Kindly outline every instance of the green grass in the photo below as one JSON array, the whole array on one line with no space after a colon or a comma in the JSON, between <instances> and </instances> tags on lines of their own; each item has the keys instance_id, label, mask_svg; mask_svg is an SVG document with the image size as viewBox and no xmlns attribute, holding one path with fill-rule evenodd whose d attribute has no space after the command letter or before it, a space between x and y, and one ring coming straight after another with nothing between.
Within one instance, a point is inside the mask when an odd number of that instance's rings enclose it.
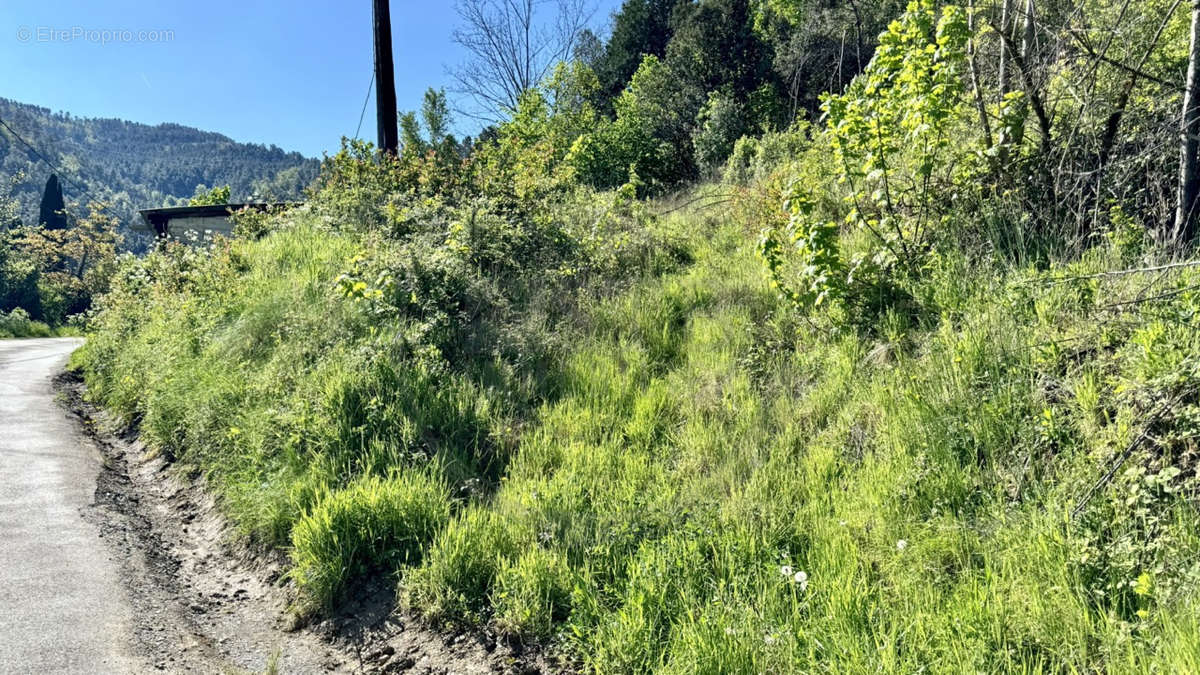
<instances>
[{"instance_id":1,"label":"green grass","mask_svg":"<svg viewBox=\"0 0 1200 675\"><path fill-rule=\"evenodd\" d=\"M1200 623L1196 618L1200 529L1195 518L1198 342L1199 273L1187 268L1158 279L1158 291L1181 291L1160 300L1117 306L1144 293L1147 275L1061 281L1129 264L1106 246L1049 271L947 252L911 291L918 308L878 316L871 331L840 329L782 306L765 282L752 235L733 223L686 213L656 227L683 242L682 264L628 269L622 282L568 293L559 307L527 294L502 321L484 311L490 348L441 341L433 354L421 322L378 313L331 290L353 257L376 246L368 236L322 229L300 216L295 226L198 261L182 256L170 273L124 281L75 363L87 373L91 394L139 425L150 445L202 470L233 519L254 542L291 550L295 580L312 607L329 607L362 574L396 574L403 601L437 619L478 624L559 646L594 672L971 672L1193 671L1200 668ZM1164 401L1176 401L1110 481L1080 504Z\"/></svg>"}]
</instances>

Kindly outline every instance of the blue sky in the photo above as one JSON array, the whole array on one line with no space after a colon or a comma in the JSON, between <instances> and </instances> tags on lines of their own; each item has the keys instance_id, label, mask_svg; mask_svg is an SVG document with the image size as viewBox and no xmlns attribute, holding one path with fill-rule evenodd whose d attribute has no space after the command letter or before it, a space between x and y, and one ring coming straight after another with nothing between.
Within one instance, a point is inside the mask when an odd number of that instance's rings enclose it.
<instances>
[{"instance_id":1,"label":"blue sky","mask_svg":"<svg viewBox=\"0 0 1200 675\"><path fill-rule=\"evenodd\" d=\"M313 0L302 2L255 0L0 0L0 96L86 117L115 117L146 123L174 122L228 135L237 141L273 144L311 156L336 150L341 136L354 134L372 73L371 0ZM393 0L391 5L398 108L417 110L426 87L450 87L446 67L460 62L464 54L449 38L458 19L449 0ZM603 28L620 0L599 0L594 24ZM369 102L360 137L375 139L374 100ZM473 133L478 125L459 119L458 133Z\"/></svg>"}]
</instances>

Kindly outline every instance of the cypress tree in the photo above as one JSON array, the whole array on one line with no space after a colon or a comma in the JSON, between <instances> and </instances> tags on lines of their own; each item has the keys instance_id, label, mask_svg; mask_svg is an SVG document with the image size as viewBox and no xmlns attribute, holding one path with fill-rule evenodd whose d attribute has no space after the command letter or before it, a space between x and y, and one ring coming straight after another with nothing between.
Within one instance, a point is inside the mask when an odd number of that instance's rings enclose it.
<instances>
[{"instance_id":1,"label":"cypress tree","mask_svg":"<svg viewBox=\"0 0 1200 675\"><path fill-rule=\"evenodd\" d=\"M40 205L39 223L48 229L65 229L69 226L64 212L65 206L61 186L57 175L52 173L47 181Z\"/></svg>"}]
</instances>

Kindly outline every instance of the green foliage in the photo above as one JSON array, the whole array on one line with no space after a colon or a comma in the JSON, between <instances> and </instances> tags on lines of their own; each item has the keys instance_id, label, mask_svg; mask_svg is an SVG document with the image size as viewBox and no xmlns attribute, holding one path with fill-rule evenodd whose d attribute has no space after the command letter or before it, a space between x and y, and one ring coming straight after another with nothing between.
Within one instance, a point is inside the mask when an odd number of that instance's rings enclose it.
<instances>
[{"instance_id":1,"label":"green foliage","mask_svg":"<svg viewBox=\"0 0 1200 675\"><path fill-rule=\"evenodd\" d=\"M847 220L851 225L868 229L888 252L904 265L917 265L925 247L925 238L937 223L945 196L944 172L956 163L960 154L949 152L954 141L950 129L961 113L964 88L962 78L968 36L965 10L955 5L943 6L939 18L931 1L910 3L907 12L882 35L874 60L845 95L826 98L830 141L840 181L848 185L853 208Z\"/></svg>"},{"instance_id":2,"label":"green foliage","mask_svg":"<svg viewBox=\"0 0 1200 675\"><path fill-rule=\"evenodd\" d=\"M38 317L42 316L41 298L38 291L39 269L37 261L17 247L22 240L23 230L0 230L0 312L11 312L18 309Z\"/></svg>"},{"instance_id":3,"label":"green foliage","mask_svg":"<svg viewBox=\"0 0 1200 675\"><path fill-rule=\"evenodd\" d=\"M54 334L47 324L33 320L28 312L19 307L6 312L0 312L0 338L7 338L16 337L20 338L39 337L48 337Z\"/></svg>"},{"instance_id":4,"label":"green foliage","mask_svg":"<svg viewBox=\"0 0 1200 675\"><path fill-rule=\"evenodd\" d=\"M945 6L938 17L931 2L914 2L881 38L875 58L844 95L826 96L827 132L838 182L843 186L849 211L844 220L847 227L866 231L874 241L850 261L844 261L837 245L839 225L823 211L814 212L812 187L802 186L792 189L787 226L766 225L760 248L772 279L784 296L801 308L812 308L828 300L853 300L855 314L870 307L878 308L891 302L891 270L908 273L920 266L928 256L930 238L944 221L954 177L947 174L959 166L967 151L955 146L952 132L962 113L964 88L962 78L968 35L965 11L954 5Z\"/></svg>"},{"instance_id":5,"label":"green foliage","mask_svg":"<svg viewBox=\"0 0 1200 675\"><path fill-rule=\"evenodd\" d=\"M735 143L748 131L744 126L746 111L730 97L717 92L711 92L707 102L698 114L693 142L696 160L701 169L711 175L716 169L724 164L733 151Z\"/></svg>"},{"instance_id":6,"label":"green foliage","mask_svg":"<svg viewBox=\"0 0 1200 675\"><path fill-rule=\"evenodd\" d=\"M672 33L671 20L674 7L680 4L680 0L625 0L619 9L613 13L613 25L602 55L595 67L598 78L599 93L609 102L618 98L647 55L663 58Z\"/></svg>"},{"instance_id":7,"label":"green foliage","mask_svg":"<svg viewBox=\"0 0 1200 675\"><path fill-rule=\"evenodd\" d=\"M116 265L121 240L115 220L105 214L104 204L92 204L90 215L84 218L71 218L72 225L66 229L37 228L24 227L0 233L0 312L21 308L34 318L61 327L69 318L82 313L90 308L93 298L105 292Z\"/></svg>"},{"instance_id":8,"label":"green foliage","mask_svg":"<svg viewBox=\"0 0 1200 675\"><path fill-rule=\"evenodd\" d=\"M616 118L613 122L602 122L594 132L580 136L571 149L570 162L584 183L599 188L614 188L624 183L632 170L654 190L660 190L696 175L691 144L692 128L701 105L700 94L695 88L682 82L662 60L648 54L632 78L628 87L615 102Z\"/></svg>"},{"instance_id":9,"label":"green foliage","mask_svg":"<svg viewBox=\"0 0 1200 675\"><path fill-rule=\"evenodd\" d=\"M206 185L201 184L196 187L193 197L189 199L188 206L202 206L223 205L228 204L230 199L231 189L228 185L215 187L208 189Z\"/></svg>"},{"instance_id":10,"label":"green foliage","mask_svg":"<svg viewBox=\"0 0 1200 675\"><path fill-rule=\"evenodd\" d=\"M284 201L297 199L319 171L319 161L269 145L235 142L223 135L174 124L148 125L117 119L86 118L0 98L0 117L58 165L68 207L81 217L88 214L71 201L85 197L70 190L73 185L86 190L86 202L107 203L106 212L116 218L128 248L136 251L145 248L147 237L130 231L141 209L186 204L197 184L229 184L235 201L246 201L253 195ZM19 203L19 218L24 225L39 224L39 202L45 188L45 165L6 131L0 131L0 177L20 175L14 194Z\"/></svg>"},{"instance_id":11,"label":"green foliage","mask_svg":"<svg viewBox=\"0 0 1200 675\"><path fill-rule=\"evenodd\" d=\"M803 187L794 184L791 196L785 204L790 216L784 228L765 228L760 241L759 249L767 267L773 287L779 290L790 302L803 309L819 307L828 301L839 301L845 294L846 269L841 257L838 224L815 217L814 203ZM789 274L788 265L797 265L800 271Z\"/></svg>"},{"instance_id":12,"label":"green foliage","mask_svg":"<svg viewBox=\"0 0 1200 675\"><path fill-rule=\"evenodd\" d=\"M93 395L139 427L149 447L199 471L246 536L290 552L304 603L326 610L363 578L396 579L403 603L430 616L548 645L590 672L1191 672L1200 666L1198 472L1200 465L1200 270L1154 247L1145 234L1142 192L1104 194L1103 233L1066 254L1035 224L1062 212L1047 185L1015 184L1046 151L1019 140L1038 91L987 97L983 113L1011 142L1004 162L965 107L969 37L964 9L916 2L880 38L875 60L846 92L826 98L827 123L733 139L731 109L747 110L746 127L769 126L780 99L744 29L749 5L717 0L676 6L665 57L647 56L606 118L601 77L583 64L563 65L465 158L440 154L412 115L410 132L423 149L381 158L368 143L350 142L329 160L307 206L276 216L261 238L237 238L197 250L173 245L123 265L91 319L89 339L76 358ZM700 157L727 151L726 182L659 203L638 198L679 184ZM739 63L714 63L709 42L737 46ZM819 24L827 8L806 2L794 21ZM707 91L727 92L699 116ZM756 40L774 40L775 16ZM801 6L774 1L768 13Z\"/></svg>"},{"instance_id":13,"label":"green foliage","mask_svg":"<svg viewBox=\"0 0 1200 675\"><path fill-rule=\"evenodd\" d=\"M69 225L65 212L65 205L61 186L57 175L52 173L46 183L39 209L38 225L53 230L66 229Z\"/></svg>"},{"instance_id":14,"label":"green foliage","mask_svg":"<svg viewBox=\"0 0 1200 675\"><path fill-rule=\"evenodd\" d=\"M587 132L603 124L591 102L598 86L595 73L581 63L559 64L539 89L529 91L521 99L510 120L500 125L496 131L496 140L480 149L477 154L476 188L479 193L509 208L520 209L532 204L543 205L561 198L575 189L581 165L574 159L575 149Z\"/></svg>"},{"instance_id":15,"label":"green foliage","mask_svg":"<svg viewBox=\"0 0 1200 675\"><path fill-rule=\"evenodd\" d=\"M728 184L745 187L754 184L763 184L774 174L794 165L796 159L811 149L810 128L807 122L798 122L790 129L779 132L766 132L761 137L743 136L735 142L724 167L722 179Z\"/></svg>"},{"instance_id":16,"label":"green foliage","mask_svg":"<svg viewBox=\"0 0 1200 675\"><path fill-rule=\"evenodd\" d=\"M345 589L348 582L373 572L388 573L401 567L417 562L432 538L449 518L449 502L445 488L426 476L411 471L385 479L371 477L359 480L334 493L319 497L310 511L295 524L291 534L294 565L293 576L299 586L318 607L329 608Z\"/></svg>"},{"instance_id":17,"label":"green foliage","mask_svg":"<svg viewBox=\"0 0 1200 675\"><path fill-rule=\"evenodd\" d=\"M143 437L157 451L201 469L246 536L270 546L293 545L304 601L317 608L335 600L340 590L381 566L388 572L417 561L415 543L375 535L407 520L407 512L480 498L494 487L513 448L514 431L553 386L553 332L549 328L571 314L575 298L620 287L628 276L677 266L680 255L667 239L645 229L649 219L624 196L561 192L545 203L523 202L518 210L469 192L461 204L420 195L421 177L400 158L380 158L368 144L352 143L327 161L321 183L306 207L274 215L259 237L239 237L196 249L171 243L140 259L125 259L103 302L90 317L90 338L77 360L87 368L90 391L127 419L138 419ZM380 495L417 490L410 485L446 486L449 494L396 504L395 518L356 529ZM536 176L545 166L513 168Z\"/></svg>"}]
</instances>

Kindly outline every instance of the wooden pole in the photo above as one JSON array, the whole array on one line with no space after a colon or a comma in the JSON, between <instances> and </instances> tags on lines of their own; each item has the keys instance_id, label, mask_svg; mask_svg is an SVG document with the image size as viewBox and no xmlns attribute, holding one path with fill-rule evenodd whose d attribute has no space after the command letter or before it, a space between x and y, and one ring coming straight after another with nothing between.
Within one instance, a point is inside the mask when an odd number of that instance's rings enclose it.
<instances>
[{"instance_id":1,"label":"wooden pole","mask_svg":"<svg viewBox=\"0 0 1200 675\"><path fill-rule=\"evenodd\" d=\"M384 152L395 156L398 151L397 109L394 77L389 0L373 0L374 63L375 67L378 147Z\"/></svg>"}]
</instances>

